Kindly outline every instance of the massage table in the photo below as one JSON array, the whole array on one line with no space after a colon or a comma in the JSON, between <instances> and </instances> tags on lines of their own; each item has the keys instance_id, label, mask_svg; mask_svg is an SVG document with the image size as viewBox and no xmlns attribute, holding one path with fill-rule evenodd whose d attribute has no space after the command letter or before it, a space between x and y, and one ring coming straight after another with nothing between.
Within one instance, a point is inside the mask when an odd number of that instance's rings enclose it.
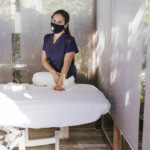
<instances>
[{"instance_id":1,"label":"massage table","mask_svg":"<svg viewBox=\"0 0 150 150\"><path fill-rule=\"evenodd\" d=\"M11 150L18 145L19 150L24 150L28 147L44 145L49 144L55 144L55 150L59 150L59 139L69 137L69 126L75 126L90 123L95 121L99 119L101 115L103 115L109 112L111 106L109 102L105 97L103 93L98 90L95 86L88 84L76 84L68 88L64 91L56 91L49 87L45 86L36 86L29 84L26 85L28 89L22 90L8 90L3 88L5 84L0 84L0 129L7 133L5 136L0 136L1 139L3 139L0 145L0 150ZM32 128L36 129L43 128L50 128L53 127L59 127L60 129L59 131L55 131L55 136L50 138L33 140L29 140L28 135L28 128Z\"/></svg>"}]
</instances>

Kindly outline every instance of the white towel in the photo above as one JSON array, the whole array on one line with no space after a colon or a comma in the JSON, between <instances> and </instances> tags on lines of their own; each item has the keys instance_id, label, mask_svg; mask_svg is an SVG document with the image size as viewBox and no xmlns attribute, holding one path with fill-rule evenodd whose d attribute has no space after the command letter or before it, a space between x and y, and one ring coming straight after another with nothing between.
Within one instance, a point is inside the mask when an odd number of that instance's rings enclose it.
<instances>
[{"instance_id":1,"label":"white towel","mask_svg":"<svg viewBox=\"0 0 150 150\"><path fill-rule=\"evenodd\" d=\"M73 76L69 77L67 80L66 78L63 84L63 87L66 88L68 88L74 85L75 84L74 81L75 83L75 78Z\"/></svg>"},{"instance_id":2,"label":"white towel","mask_svg":"<svg viewBox=\"0 0 150 150\"><path fill-rule=\"evenodd\" d=\"M34 74L32 79L33 85L40 86L48 86L52 88L52 87L56 86L56 84L51 73L49 72L38 72ZM74 84L75 79L72 75L70 78L66 79L65 80L63 84L64 89L65 88L68 88L75 84L75 82Z\"/></svg>"},{"instance_id":3,"label":"white towel","mask_svg":"<svg viewBox=\"0 0 150 150\"><path fill-rule=\"evenodd\" d=\"M7 84L3 85L3 89L6 90L11 90L15 92L25 90L27 89L27 84L19 84L10 82Z\"/></svg>"}]
</instances>

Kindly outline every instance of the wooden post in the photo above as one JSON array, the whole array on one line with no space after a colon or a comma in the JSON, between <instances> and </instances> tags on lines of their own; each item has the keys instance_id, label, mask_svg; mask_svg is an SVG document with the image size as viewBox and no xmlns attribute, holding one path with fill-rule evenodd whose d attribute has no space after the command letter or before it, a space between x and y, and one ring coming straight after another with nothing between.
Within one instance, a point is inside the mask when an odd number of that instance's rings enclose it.
<instances>
[{"instance_id":1,"label":"wooden post","mask_svg":"<svg viewBox=\"0 0 150 150\"><path fill-rule=\"evenodd\" d=\"M113 140L113 150L122 150L122 136L120 132L120 131L114 121L114 127Z\"/></svg>"},{"instance_id":2,"label":"wooden post","mask_svg":"<svg viewBox=\"0 0 150 150\"><path fill-rule=\"evenodd\" d=\"M124 149L127 150L132 150L126 140L124 138L123 142L124 140Z\"/></svg>"}]
</instances>

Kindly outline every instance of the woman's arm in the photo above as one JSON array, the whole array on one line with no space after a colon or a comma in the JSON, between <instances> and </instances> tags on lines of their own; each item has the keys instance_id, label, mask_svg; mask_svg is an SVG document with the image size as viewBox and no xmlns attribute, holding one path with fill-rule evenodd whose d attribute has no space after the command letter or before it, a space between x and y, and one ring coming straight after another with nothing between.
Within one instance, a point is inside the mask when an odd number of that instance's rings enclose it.
<instances>
[{"instance_id":1,"label":"woman's arm","mask_svg":"<svg viewBox=\"0 0 150 150\"><path fill-rule=\"evenodd\" d=\"M47 58L46 54L44 50L42 50L42 63L45 68L46 69L51 73L53 77L56 84L58 83L60 76L59 75L55 70L49 63L47 59Z\"/></svg>"},{"instance_id":2,"label":"woman's arm","mask_svg":"<svg viewBox=\"0 0 150 150\"><path fill-rule=\"evenodd\" d=\"M56 90L64 90L62 87L63 84L65 79L66 79L67 74L72 60L75 54L75 52L70 52L65 54L64 62L61 72L59 80L57 84L58 85L53 88Z\"/></svg>"}]
</instances>

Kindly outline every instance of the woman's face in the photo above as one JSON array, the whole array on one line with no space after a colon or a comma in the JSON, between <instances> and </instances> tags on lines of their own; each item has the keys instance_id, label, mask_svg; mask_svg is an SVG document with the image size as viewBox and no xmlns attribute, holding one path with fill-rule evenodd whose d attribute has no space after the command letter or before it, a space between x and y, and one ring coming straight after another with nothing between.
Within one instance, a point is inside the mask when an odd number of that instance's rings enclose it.
<instances>
[{"instance_id":1,"label":"woman's face","mask_svg":"<svg viewBox=\"0 0 150 150\"><path fill-rule=\"evenodd\" d=\"M54 24L61 25L65 25L65 21L62 15L60 14L55 14L52 19L52 21Z\"/></svg>"}]
</instances>

